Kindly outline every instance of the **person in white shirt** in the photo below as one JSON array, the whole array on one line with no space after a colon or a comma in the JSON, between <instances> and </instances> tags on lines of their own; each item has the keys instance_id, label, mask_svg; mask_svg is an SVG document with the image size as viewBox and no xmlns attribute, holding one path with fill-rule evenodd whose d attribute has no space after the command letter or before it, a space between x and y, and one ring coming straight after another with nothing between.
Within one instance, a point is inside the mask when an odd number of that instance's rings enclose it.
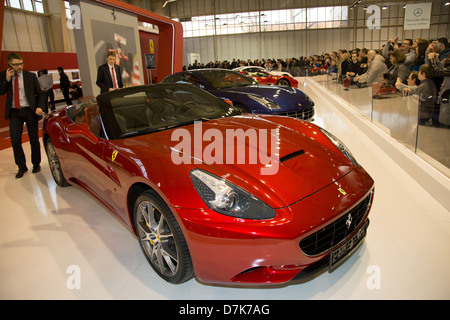
<instances>
[{"instance_id":1,"label":"person in white shirt","mask_svg":"<svg viewBox=\"0 0 450 320\"><path fill-rule=\"evenodd\" d=\"M51 111L55 111L56 108L54 98L53 85L53 81L52 76L48 74L48 69L44 69L38 73L39 75L38 79L41 89L44 94L45 98L44 113L48 113L48 101L50 98L50 103Z\"/></svg>"}]
</instances>

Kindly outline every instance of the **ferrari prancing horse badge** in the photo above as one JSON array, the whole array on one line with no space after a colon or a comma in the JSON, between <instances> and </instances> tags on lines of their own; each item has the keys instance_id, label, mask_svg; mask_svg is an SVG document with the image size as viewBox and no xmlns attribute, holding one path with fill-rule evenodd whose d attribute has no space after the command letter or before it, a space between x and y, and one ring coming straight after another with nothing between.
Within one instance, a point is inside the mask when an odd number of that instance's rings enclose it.
<instances>
[{"instance_id":1,"label":"ferrari prancing horse badge","mask_svg":"<svg viewBox=\"0 0 450 320\"><path fill-rule=\"evenodd\" d=\"M112 161L113 162L114 162L118 153L117 149L116 151L115 149L112 154L112 159L111 157Z\"/></svg>"}]
</instances>

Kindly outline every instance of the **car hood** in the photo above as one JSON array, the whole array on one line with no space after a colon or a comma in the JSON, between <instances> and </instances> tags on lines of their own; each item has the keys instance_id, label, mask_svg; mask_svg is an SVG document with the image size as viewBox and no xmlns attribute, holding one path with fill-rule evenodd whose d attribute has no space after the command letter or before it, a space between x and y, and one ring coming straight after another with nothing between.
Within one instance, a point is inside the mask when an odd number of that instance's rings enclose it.
<instances>
[{"instance_id":1,"label":"car hood","mask_svg":"<svg viewBox=\"0 0 450 320\"><path fill-rule=\"evenodd\" d=\"M159 154L165 154L167 163L174 165L184 165L187 171L198 168L223 178L246 190L275 208L279 208L289 205L310 195L335 182L352 170L354 165L339 152L323 134L318 127L308 122L281 116L244 115L208 121L138 137L127 139L128 148L133 145L134 152L139 159L144 159L150 154L154 155L157 148ZM149 152L148 148L152 148L154 152ZM245 158L238 158L244 154ZM182 164L175 164L182 160Z\"/></svg>"},{"instance_id":2,"label":"car hood","mask_svg":"<svg viewBox=\"0 0 450 320\"><path fill-rule=\"evenodd\" d=\"M299 109L299 103L301 107L308 107L313 104L312 100L303 92L300 90L292 87L264 85L251 85L249 86L245 86L225 88L217 90L214 90L214 94L222 96L232 94L234 95L239 94L243 94L247 95L250 94L254 95L268 98L278 104L284 109Z\"/></svg>"}]
</instances>

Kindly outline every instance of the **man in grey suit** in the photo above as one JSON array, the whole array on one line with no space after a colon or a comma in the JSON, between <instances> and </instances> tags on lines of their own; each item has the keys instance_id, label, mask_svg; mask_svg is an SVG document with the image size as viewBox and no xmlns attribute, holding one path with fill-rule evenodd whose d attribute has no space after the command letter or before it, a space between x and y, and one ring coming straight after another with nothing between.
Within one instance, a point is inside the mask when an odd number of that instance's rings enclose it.
<instances>
[{"instance_id":1,"label":"man in grey suit","mask_svg":"<svg viewBox=\"0 0 450 320\"><path fill-rule=\"evenodd\" d=\"M98 68L97 79L96 83L100 88L102 93L103 93L124 87L121 76L121 70L119 66L115 64L116 58L114 50L107 53L107 62Z\"/></svg>"},{"instance_id":2,"label":"man in grey suit","mask_svg":"<svg viewBox=\"0 0 450 320\"><path fill-rule=\"evenodd\" d=\"M23 58L18 54L13 52L7 55L8 65L8 69L0 73L0 95L7 94L5 109L5 119L9 120L9 124L10 136L15 162L19 169L16 178L21 178L27 170L25 155L22 146L23 125L26 124L31 147L31 155L33 167L33 173L39 172L41 159L40 146L38 131L38 122L42 118L44 101L44 96L42 92L36 74L23 70Z\"/></svg>"},{"instance_id":3,"label":"man in grey suit","mask_svg":"<svg viewBox=\"0 0 450 320\"><path fill-rule=\"evenodd\" d=\"M381 83L384 74L388 72L387 66L382 55L377 54L375 50L370 50L367 56L369 64L368 70L363 74L354 78L354 82L358 85L359 84L367 83L367 85L372 85L374 82Z\"/></svg>"}]
</instances>

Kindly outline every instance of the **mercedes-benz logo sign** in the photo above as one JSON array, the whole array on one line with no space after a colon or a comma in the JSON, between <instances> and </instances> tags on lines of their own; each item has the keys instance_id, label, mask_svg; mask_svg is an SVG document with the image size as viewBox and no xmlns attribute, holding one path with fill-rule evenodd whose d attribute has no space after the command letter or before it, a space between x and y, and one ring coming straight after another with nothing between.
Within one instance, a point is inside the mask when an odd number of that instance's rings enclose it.
<instances>
[{"instance_id":1,"label":"mercedes-benz logo sign","mask_svg":"<svg viewBox=\"0 0 450 320\"><path fill-rule=\"evenodd\" d=\"M347 219L345 223L347 227L347 229L349 229L352 223L352 218L351 214L348 214L348 215Z\"/></svg>"},{"instance_id":2,"label":"mercedes-benz logo sign","mask_svg":"<svg viewBox=\"0 0 450 320\"><path fill-rule=\"evenodd\" d=\"M422 15L423 14L423 10L420 8L416 8L413 13L416 17L418 17Z\"/></svg>"}]
</instances>

